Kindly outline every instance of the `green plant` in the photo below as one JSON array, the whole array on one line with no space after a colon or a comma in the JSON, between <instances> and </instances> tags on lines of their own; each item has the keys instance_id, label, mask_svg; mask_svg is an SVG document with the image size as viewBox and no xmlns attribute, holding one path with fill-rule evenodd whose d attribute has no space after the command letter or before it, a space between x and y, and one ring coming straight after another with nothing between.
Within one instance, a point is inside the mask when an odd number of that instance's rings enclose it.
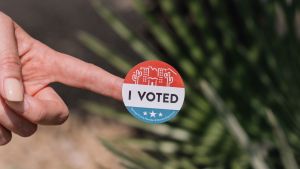
<instances>
[{"instance_id":1,"label":"green plant","mask_svg":"<svg viewBox=\"0 0 300 169\"><path fill-rule=\"evenodd\" d=\"M97 0L91 0L97 13L109 23L114 31L129 44L136 53L144 59L158 59L171 63L182 73L186 86L186 99L184 108L175 119L169 123L158 125L147 125L135 120L127 114L121 114L112 108L91 102L85 102L83 106L91 112L97 113L102 110L100 115L108 117L118 117L119 121L145 133L137 138L125 139L115 143L109 143L104 141L104 145L124 159L126 167L131 168L163 169L225 168L244 169L249 168L260 169L275 168L297 169L300 155L300 117L299 112L300 87L300 79L298 73L300 45L297 35L296 18L299 13L299 1L287 1L279 0L269 1L253 0L239 1L231 0L227 1L217 0L188 0L184 1L174 0L135 0L136 8L145 19L143 34L138 35L132 31L117 17ZM124 74L134 65L119 54L111 51L100 40L85 32L81 32L77 35L83 44ZM133 147L145 150L144 155L137 155L128 147ZM139 37L143 35L146 42Z\"/></svg>"}]
</instances>

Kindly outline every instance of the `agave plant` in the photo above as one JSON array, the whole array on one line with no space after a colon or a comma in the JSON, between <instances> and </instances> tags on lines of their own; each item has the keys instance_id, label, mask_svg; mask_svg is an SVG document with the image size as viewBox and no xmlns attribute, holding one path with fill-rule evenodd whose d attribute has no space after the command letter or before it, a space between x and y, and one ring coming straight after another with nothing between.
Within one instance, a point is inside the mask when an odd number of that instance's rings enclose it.
<instances>
[{"instance_id":1,"label":"agave plant","mask_svg":"<svg viewBox=\"0 0 300 169\"><path fill-rule=\"evenodd\" d=\"M143 28L137 33L128 28L125 23L98 0L92 0L92 4L99 16L106 20L115 32L128 43L133 50L144 60L163 60L175 66L183 76L186 87L186 99L184 107L175 119L165 124L155 125L144 124L136 120L126 113L91 101L84 102L83 106L89 111L107 117L118 117L119 122L129 125L142 133L133 138L128 138L114 142L101 141L107 148L123 158L126 168L165 169L227 168L242 169L250 168L259 169L299 169L298 164L300 160L300 105L300 80L298 72L300 64L299 54L300 50L299 20L300 16L299 1L267 0L231 0L227 1L217 0L206 1L202 0L134 0L135 8L144 19ZM78 36L81 42L98 56L110 63L115 68L125 75L128 70L134 65L123 56L107 48L103 42L87 32L79 32Z\"/></svg>"}]
</instances>

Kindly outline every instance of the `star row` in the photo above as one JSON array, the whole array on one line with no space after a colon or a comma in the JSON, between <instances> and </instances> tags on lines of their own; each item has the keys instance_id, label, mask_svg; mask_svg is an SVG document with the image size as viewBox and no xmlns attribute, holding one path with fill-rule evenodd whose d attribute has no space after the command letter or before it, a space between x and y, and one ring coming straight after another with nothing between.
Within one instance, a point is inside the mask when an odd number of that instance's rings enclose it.
<instances>
[{"instance_id":1,"label":"star row","mask_svg":"<svg viewBox=\"0 0 300 169\"><path fill-rule=\"evenodd\" d=\"M159 117L162 117L163 115L160 111L160 113L156 113L153 111L151 112L149 112L151 118L152 117L156 117L157 114L158 114ZM143 115L146 116L148 115L148 112L143 112Z\"/></svg>"}]
</instances>

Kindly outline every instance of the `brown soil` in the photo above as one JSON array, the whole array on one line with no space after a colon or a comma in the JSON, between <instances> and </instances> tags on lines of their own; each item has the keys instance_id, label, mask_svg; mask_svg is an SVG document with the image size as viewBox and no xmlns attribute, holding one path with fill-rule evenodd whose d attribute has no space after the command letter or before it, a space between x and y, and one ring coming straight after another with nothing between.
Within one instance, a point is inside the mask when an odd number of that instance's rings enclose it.
<instances>
[{"instance_id":1,"label":"brown soil","mask_svg":"<svg viewBox=\"0 0 300 169\"><path fill-rule=\"evenodd\" d=\"M64 125L56 127L42 126L35 135L29 138L24 138L14 135L12 142L7 145L0 148L0 168L3 169L77 169L120 169L122 168L119 162L120 161L99 142L99 138L110 140L127 137L130 135L130 130L124 126L113 123L108 123L99 118L91 117L86 118L85 122L82 122L78 116L72 116Z\"/></svg>"}]
</instances>

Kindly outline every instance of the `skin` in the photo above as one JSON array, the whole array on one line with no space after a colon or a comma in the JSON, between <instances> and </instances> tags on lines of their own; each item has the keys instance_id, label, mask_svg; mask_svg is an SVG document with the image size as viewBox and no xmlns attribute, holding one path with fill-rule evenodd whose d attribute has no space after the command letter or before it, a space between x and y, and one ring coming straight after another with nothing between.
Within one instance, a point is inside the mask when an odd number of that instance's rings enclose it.
<instances>
[{"instance_id":1,"label":"skin","mask_svg":"<svg viewBox=\"0 0 300 169\"><path fill-rule=\"evenodd\" d=\"M0 12L0 95L0 145L6 144L11 140L12 132L24 137L30 136L36 132L38 124L45 125L55 125L62 124L68 118L69 112L67 107L63 101L59 96L52 88L48 86L50 83L57 82L65 84L74 87L86 89L121 101L121 88L123 79L113 75L94 65L82 61L76 58L56 51L33 38L29 35L8 16ZM13 78L17 79L22 83L24 96L22 101L9 101L6 97L3 82L7 78Z\"/></svg>"}]
</instances>

